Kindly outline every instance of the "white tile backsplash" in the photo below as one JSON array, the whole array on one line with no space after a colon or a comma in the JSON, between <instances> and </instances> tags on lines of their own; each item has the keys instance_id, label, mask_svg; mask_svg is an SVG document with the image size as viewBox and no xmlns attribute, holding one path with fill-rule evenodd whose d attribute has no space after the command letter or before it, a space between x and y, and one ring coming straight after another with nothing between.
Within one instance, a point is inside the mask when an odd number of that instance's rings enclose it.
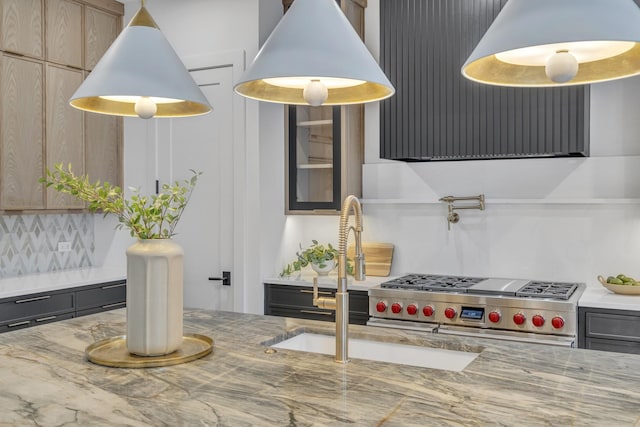
<instances>
[{"instance_id":1,"label":"white tile backsplash","mask_svg":"<svg viewBox=\"0 0 640 427\"><path fill-rule=\"evenodd\" d=\"M0 215L0 277L11 277L34 273L39 273L93 266L94 260L94 215L90 214L80 213L74 214L4 215ZM72 250L64 252L58 251L58 242L70 242Z\"/></svg>"}]
</instances>

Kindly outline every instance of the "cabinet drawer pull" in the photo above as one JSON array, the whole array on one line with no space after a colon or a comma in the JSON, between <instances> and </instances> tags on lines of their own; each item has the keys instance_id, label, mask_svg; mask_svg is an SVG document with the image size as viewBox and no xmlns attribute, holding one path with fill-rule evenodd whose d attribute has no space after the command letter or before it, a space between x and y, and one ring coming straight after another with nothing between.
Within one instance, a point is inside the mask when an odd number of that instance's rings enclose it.
<instances>
[{"instance_id":1,"label":"cabinet drawer pull","mask_svg":"<svg viewBox=\"0 0 640 427\"><path fill-rule=\"evenodd\" d=\"M15 303L18 304L24 303L37 301L49 299L52 296L48 295L45 295L47 296L43 296L37 297L24 299L20 300L16 300Z\"/></svg>"},{"instance_id":2,"label":"cabinet drawer pull","mask_svg":"<svg viewBox=\"0 0 640 427\"><path fill-rule=\"evenodd\" d=\"M37 319L36 318L36 322L42 322L55 319L58 317L56 316L48 316L48 317Z\"/></svg>"},{"instance_id":3,"label":"cabinet drawer pull","mask_svg":"<svg viewBox=\"0 0 640 427\"><path fill-rule=\"evenodd\" d=\"M18 327L18 326L27 325L31 322L29 321L21 321L23 322L19 322L11 324L8 325L9 328Z\"/></svg>"},{"instance_id":4,"label":"cabinet drawer pull","mask_svg":"<svg viewBox=\"0 0 640 427\"><path fill-rule=\"evenodd\" d=\"M126 302L117 302L119 303L114 303L101 306L102 309L115 308L113 307L125 306L126 304Z\"/></svg>"},{"instance_id":5,"label":"cabinet drawer pull","mask_svg":"<svg viewBox=\"0 0 640 427\"><path fill-rule=\"evenodd\" d=\"M317 311L311 310L300 310L301 313L312 314L318 314L331 316L334 313L332 312Z\"/></svg>"},{"instance_id":6,"label":"cabinet drawer pull","mask_svg":"<svg viewBox=\"0 0 640 427\"><path fill-rule=\"evenodd\" d=\"M319 291L318 294L321 295L333 295L333 293L331 292L323 291ZM313 294L313 290L309 290L303 289L299 291L302 293Z\"/></svg>"},{"instance_id":7,"label":"cabinet drawer pull","mask_svg":"<svg viewBox=\"0 0 640 427\"><path fill-rule=\"evenodd\" d=\"M101 287L101 289L105 290L106 289L116 288L126 286L126 283L120 283L118 284L106 285Z\"/></svg>"}]
</instances>

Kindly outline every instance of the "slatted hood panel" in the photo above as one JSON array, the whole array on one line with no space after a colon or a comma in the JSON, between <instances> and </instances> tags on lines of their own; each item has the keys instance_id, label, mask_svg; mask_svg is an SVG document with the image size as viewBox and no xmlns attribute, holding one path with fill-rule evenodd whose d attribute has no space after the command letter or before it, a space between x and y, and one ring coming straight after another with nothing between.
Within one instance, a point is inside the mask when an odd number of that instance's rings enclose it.
<instances>
[{"instance_id":1,"label":"slatted hood panel","mask_svg":"<svg viewBox=\"0 0 640 427\"><path fill-rule=\"evenodd\" d=\"M589 85L557 88L509 88L484 85L467 80L461 75L460 68L507 0L380 0L381 30L381 65L397 91L394 97L381 102L381 139L380 154L382 158L411 161L479 159L561 156L587 156L589 135Z\"/></svg>"}]
</instances>

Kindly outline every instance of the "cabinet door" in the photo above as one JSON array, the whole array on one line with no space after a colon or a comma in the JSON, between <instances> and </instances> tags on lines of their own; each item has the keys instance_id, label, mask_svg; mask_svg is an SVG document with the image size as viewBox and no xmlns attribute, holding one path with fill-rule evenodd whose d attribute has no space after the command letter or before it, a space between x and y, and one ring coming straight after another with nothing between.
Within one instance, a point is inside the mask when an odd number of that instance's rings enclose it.
<instances>
[{"instance_id":1,"label":"cabinet door","mask_svg":"<svg viewBox=\"0 0 640 427\"><path fill-rule=\"evenodd\" d=\"M47 99L46 106L47 110L46 125L47 138L46 147L46 165L50 170L58 163L71 164L74 172L79 175L84 173L83 113L69 105L68 100L82 82L82 72L52 65L47 65L46 87ZM58 192L52 189L47 189L47 209L83 208L84 204L75 197Z\"/></svg>"},{"instance_id":2,"label":"cabinet door","mask_svg":"<svg viewBox=\"0 0 640 427\"><path fill-rule=\"evenodd\" d=\"M341 198L341 182L340 107L323 106L319 107L301 106L289 106L288 123L288 211L303 210L340 210Z\"/></svg>"},{"instance_id":3,"label":"cabinet door","mask_svg":"<svg viewBox=\"0 0 640 427\"><path fill-rule=\"evenodd\" d=\"M46 0L46 59L48 61L77 68L82 68L82 62L83 58L82 51L82 5L68 0Z\"/></svg>"},{"instance_id":4,"label":"cabinet door","mask_svg":"<svg viewBox=\"0 0 640 427\"><path fill-rule=\"evenodd\" d=\"M44 186L38 182L44 173L43 149L44 139L44 68L43 63L4 54L1 58L1 66L0 137L0 209L40 209L44 207Z\"/></svg>"},{"instance_id":5,"label":"cabinet door","mask_svg":"<svg viewBox=\"0 0 640 427\"><path fill-rule=\"evenodd\" d=\"M99 309L102 311L114 308L124 307L126 304L126 282L109 283L101 284L92 288L80 290L76 292L76 310Z\"/></svg>"},{"instance_id":6,"label":"cabinet door","mask_svg":"<svg viewBox=\"0 0 640 427\"><path fill-rule=\"evenodd\" d=\"M74 296L73 292L62 292L49 294L43 293L23 296L8 300L0 304L0 323L5 324L13 323L30 319L42 319L49 316L67 313L74 311Z\"/></svg>"},{"instance_id":7,"label":"cabinet door","mask_svg":"<svg viewBox=\"0 0 640 427\"><path fill-rule=\"evenodd\" d=\"M85 47L84 51L85 53L84 68L91 71L116 38L119 32L120 22L119 17L88 6L85 6L85 30L84 39Z\"/></svg>"},{"instance_id":8,"label":"cabinet door","mask_svg":"<svg viewBox=\"0 0 640 427\"><path fill-rule=\"evenodd\" d=\"M40 59L43 59L43 29L42 0L0 0L0 11L1 15L0 30L0 49Z\"/></svg>"},{"instance_id":9,"label":"cabinet door","mask_svg":"<svg viewBox=\"0 0 640 427\"><path fill-rule=\"evenodd\" d=\"M108 182L114 185L122 186L122 143L121 139L122 131L122 119L118 117L94 113L85 113L85 170L91 182L99 181L104 182Z\"/></svg>"}]
</instances>

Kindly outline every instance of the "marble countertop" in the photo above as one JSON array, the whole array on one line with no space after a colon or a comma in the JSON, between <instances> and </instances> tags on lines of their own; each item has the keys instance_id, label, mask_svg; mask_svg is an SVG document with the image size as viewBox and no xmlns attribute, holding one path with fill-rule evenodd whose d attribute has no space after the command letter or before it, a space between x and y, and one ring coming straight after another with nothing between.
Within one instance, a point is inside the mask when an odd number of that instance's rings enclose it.
<instances>
[{"instance_id":1,"label":"marble countertop","mask_svg":"<svg viewBox=\"0 0 640 427\"><path fill-rule=\"evenodd\" d=\"M185 312L185 332L204 334L214 338L214 353L184 365L145 369L108 368L92 364L84 359L84 349L94 341L123 334L126 328L124 309L112 311L0 334L0 425L41 426L90 426L94 425L165 426L216 425L221 426L475 426L495 425L508 426L634 426L640 421L640 356L497 340L452 336L351 325L351 336L480 353L462 372L447 371L355 359L345 365L335 363L332 356L282 350L270 355L264 351L275 339L305 330L332 334L334 324L278 317L198 310Z\"/></svg>"},{"instance_id":2,"label":"marble countertop","mask_svg":"<svg viewBox=\"0 0 640 427\"><path fill-rule=\"evenodd\" d=\"M35 274L6 278L0 278L0 299L35 293L46 292L100 283L104 283L126 279L125 268L119 269L115 268L87 267L89 268L72 269L46 273Z\"/></svg>"},{"instance_id":3,"label":"marble countertop","mask_svg":"<svg viewBox=\"0 0 640 427\"><path fill-rule=\"evenodd\" d=\"M627 295L615 294L598 283L594 286L589 285L579 300L579 306L586 307L625 310L640 311L640 295Z\"/></svg>"}]
</instances>

